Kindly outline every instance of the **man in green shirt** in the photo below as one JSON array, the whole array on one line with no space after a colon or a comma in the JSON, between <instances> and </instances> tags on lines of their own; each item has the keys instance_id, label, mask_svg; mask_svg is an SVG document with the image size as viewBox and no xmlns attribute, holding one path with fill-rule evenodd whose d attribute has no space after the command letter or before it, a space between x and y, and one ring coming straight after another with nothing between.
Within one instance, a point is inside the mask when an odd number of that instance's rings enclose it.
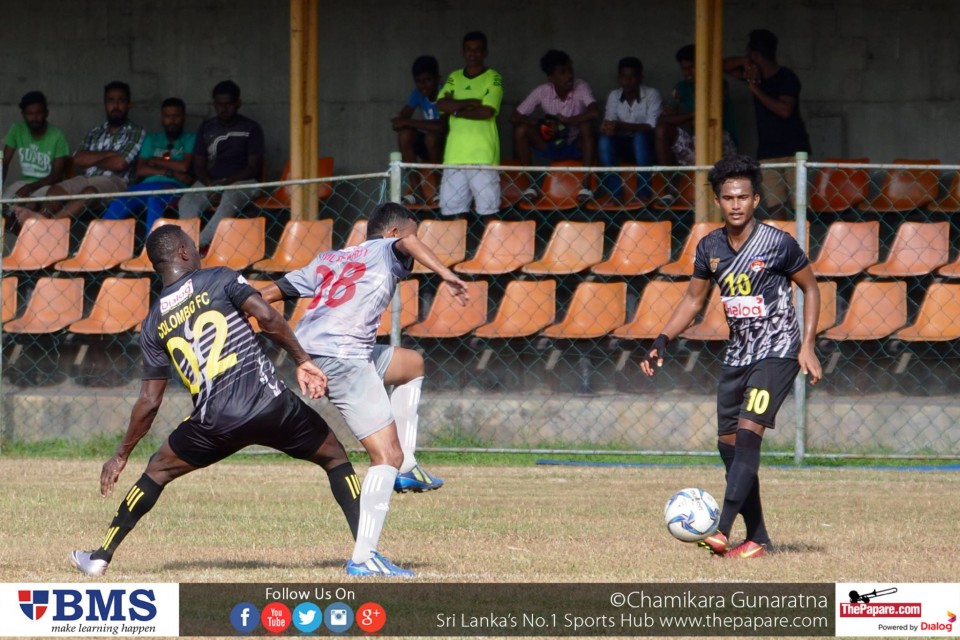
<instances>
[{"instance_id":1,"label":"man in green shirt","mask_svg":"<svg viewBox=\"0 0 960 640\"><path fill-rule=\"evenodd\" d=\"M48 107L45 95L39 91L31 91L24 95L19 104L24 121L12 124L5 137L2 170L3 181L9 185L3 191L3 199L15 198L40 197L45 195L48 187L64 179L70 150L65 137L60 129L48 123ZM13 182L8 181L9 170L14 154L19 159L21 178Z\"/></svg>"},{"instance_id":2,"label":"man in green shirt","mask_svg":"<svg viewBox=\"0 0 960 640\"><path fill-rule=\"evenodd\" d=\"M447 137L444 156L444 165L498 165L500 157L499 136L496 121L503 97L503 83L500 73L485 66L487 51L487 38L482 32L470 32L463 38L463 54L466 64L465 68L452 72L441 90L437 105L442 112L449 114ZM481 215L498 213L500 206L499 173L492 170L468 168L445 168L440 189L441 214L454 215L469 212L471 199L477 213Z\"/></svg>"}]
</instances>

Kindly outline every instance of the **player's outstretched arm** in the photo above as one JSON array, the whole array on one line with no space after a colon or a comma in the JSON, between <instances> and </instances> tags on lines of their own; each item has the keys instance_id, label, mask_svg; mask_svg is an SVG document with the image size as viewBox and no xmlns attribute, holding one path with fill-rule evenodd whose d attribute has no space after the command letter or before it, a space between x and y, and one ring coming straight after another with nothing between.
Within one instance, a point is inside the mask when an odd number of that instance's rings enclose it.
<instances>
[{"instance_id":1,"label":"player's outstretched arm","mask_svg":"<svg viewBox=\"0 0 960 640\"><path fill-rule=\"evenodd\" d=\"M167 383L166 379L146 379L141 381L141 390L132 410L126 434L113 455L102 467L100 481L100 491L102 497L108 497L111 493L123 470L130 455L140 440L149 432L161 404Z\"/></svg>"},{"instance_id":2,"label":"player's outstretched arm","mask_svg":"<svg viewBox=\"0 0 960 640\"><path fill-rule=\"evenodd\" d=\"M460 304L464 306L469 302L469 296L467 284L441 262L437 256L415 235L411 235L401 238L395 245L400 252L413 258L437 274L452 287L454 295Z\"/></svg>"},{"instance_id":3,"label":"player's outstretched arm","mask_svg":"<svg viewBox=\"0 0 960 640\"><path fill-rule=\"evenodd\" d=\"M299 386L302 393L312 399L322 397L326 390L327 379L321 370L314 364L297 339L289 325L280 313L267 303L261 296L255 294L249 296L244 302L241 308L248 315L256 318L263 334L273 342L285 350L293 359L297 366L296 375Z\"/></svg>"},{"instance_id":4,"label":"player's outstretched arm","mask_svg":"<svg viewBox=\"0 0 960 640\"><path fill-rule=\"evenodd\" d=\"M665 347L691 324L704 305L709 289L709 280L692 278L683 298L673 313L652 347L641 362L641 369L646 376L651 376L655 373L654 365L658 368L663 365Z\"/></svg>"},{"instance_id":5,"label":"player's outstretched arm","mask_svg":"<svg viewBox=\"0 0 960 640\"><path fill-rule=\"evenodd\" d=\"M813 270L809 265L790 276L791 280L799 286L804 295L803 340L798 357L798 363L802 372L811 384L816 385L822 378L822 367L815 353L816 335L816 329L819 321L820 301L820 292Z\"/></svg>"},{"instance_id":6,"label":"player's outstretched arm","mask_svg":"<svg viewBox=\"0 0 960 640\"><path fill-rule=\"evenodd\" d=\"M264 289L260 291L261 296L266 303L270 304L284 300L284 296L282 291L275 282L269 285Z\"/></svg>"}]
</instances>

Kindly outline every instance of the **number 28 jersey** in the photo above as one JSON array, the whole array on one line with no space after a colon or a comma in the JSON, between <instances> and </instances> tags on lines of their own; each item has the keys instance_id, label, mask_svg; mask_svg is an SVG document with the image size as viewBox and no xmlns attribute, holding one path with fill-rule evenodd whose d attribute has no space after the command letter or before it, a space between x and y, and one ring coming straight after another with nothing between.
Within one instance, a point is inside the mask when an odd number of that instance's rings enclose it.
<instances>
[{"instance_id":1,"label":"number 28 jersey","mask_svg":"<svg viewBox=\"0 0 960 640\"><path fill-rule=\"evenodd\" d=\"M295 332L298 339L310 355L351 359L366 359L370 357L382 313L390 303L399 280L409 275L413 260L398 257L394 246L398 238L370 238L358 246L320 253L310 264L281 278L277 283L286 297L313 297Z\"/></svg>"},{"instance_id":2,"label":"number 28 jersey","mask_svg":"<svg viewBox=\"0 0 960 640\"><path fill-rule=\"evenodd\" d=\"M808 265L808 259L794 238L779 229L758 222L750 237L737 252L731 248L724 228L713 231L701 240L696 249L693 278L714 280L720 288L721 298L730 333L724 364L730 366L744 366L768 357L797 359L800 346L800 332L792 297L791 276Z\"/></svg>"},{"instance_id":3,"label":"number 28 jersey","mask_svg":"<svg viewBox=\"0 0 960 640\"><path fill-rule=\"evenodd\" d=\"M167 379L171 362L182 382L191 392L194 408L191 419L210 428L212 433L226 432L246 422L253 416L267 408L285 388L269 359L264 354L241 307L248 297L257 293L241 275L225 267L195 271L165 287L143 323L140 340L143 363L142 379Z\"/></svg>"}]
</instances>

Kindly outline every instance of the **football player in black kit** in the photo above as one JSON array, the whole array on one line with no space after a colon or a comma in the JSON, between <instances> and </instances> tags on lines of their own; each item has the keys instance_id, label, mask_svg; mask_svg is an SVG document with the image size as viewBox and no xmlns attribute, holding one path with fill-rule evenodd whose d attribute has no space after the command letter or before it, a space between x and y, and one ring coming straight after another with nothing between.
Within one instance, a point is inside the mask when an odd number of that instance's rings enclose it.
<instances>
[{"instance_id":1,"label":"football player in black kit","mask_svg":"<svg viewBox=\"0 0 960 640\"><path fill-rule=\"evenodd\" d=\"M725 466L727 481L718 531L699 543L718 557L744 559L761 557L773 550L763 517L758 474L762 439L766 429L775 428L775 417L800 370L813 385L822 378L822 369L814 350L820 302L817 282L804 252L789 234L755 220L754 211L760 201L761 169L757 161L748 156L728 156L716 163L708 176L726 225L706 236L697 245L693 276L684 297L640 365L648 377L662 364L667 345L689 326L706 302L712 280L719 286L730 335L718 385L718 449ZM731 549L728 540L735 517L742 513L746 529L746 541ZM802 341L790 283L797 284L805 296Z\"/></svg>"},{"instance_id":2,"label":"football player in black kit","mask_svg":"<svg viewBox=\"0 0 960 640\"><path fill-rule=\"evenodd\" d=\"M90 576L103 576L119 544L156 502L166 484L192 471L215 463L249 445L260 444L317 464L326 471L334 495L356 537L359 518L360 483L341 443L320 416L284 385L258 343L246 315L256 318L264 335L287 351L297 365L296 376L301 392L317 399L326 391L326 377L300 345L286 321L241 275L227 268L200 269L200 255L194 242L177 225L165 225L150 234L145 245L148 255L164 286L143 324L140 341L143 363L141 390L131 414L127 432L115 453L103 466L100 479L101 496L109 496L132 451L149 430L162 402L171 363L192 396L193 412L179 424L150 459L144 472L123 499L100 547L93 551L74 551L70 558L76 568Z\"/></svg>"}]
</instances>

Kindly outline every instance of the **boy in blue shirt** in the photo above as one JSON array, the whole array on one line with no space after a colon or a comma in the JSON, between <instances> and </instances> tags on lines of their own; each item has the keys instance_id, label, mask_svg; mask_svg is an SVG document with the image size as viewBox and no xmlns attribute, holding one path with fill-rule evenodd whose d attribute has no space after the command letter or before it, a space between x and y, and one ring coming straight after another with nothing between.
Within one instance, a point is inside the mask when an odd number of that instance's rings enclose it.
<instances>
[{"instance_id":1,"label":"boy in blue shirt","mask_svg":"<svg viewBox=\"0 0 960 640\"><path fill-rule=\"evenodd\" d=\"M419 160L433 164L442 164L443 158L447 126L436 105L440 83L439 65L435 57L423 54L413 62L412 71L415 86L399 114L392 119L393 130L397 132L399 148L403 163L415 163ZM435 175L422 176L417 172L412 172L408 191L403 198L405 204L416 204L418 200L415 194L421 181L429 180L434 187L433 192L437 193ZM412 116L419 110L421 118L417 119Z\"/></svg>"}]
</instances>

